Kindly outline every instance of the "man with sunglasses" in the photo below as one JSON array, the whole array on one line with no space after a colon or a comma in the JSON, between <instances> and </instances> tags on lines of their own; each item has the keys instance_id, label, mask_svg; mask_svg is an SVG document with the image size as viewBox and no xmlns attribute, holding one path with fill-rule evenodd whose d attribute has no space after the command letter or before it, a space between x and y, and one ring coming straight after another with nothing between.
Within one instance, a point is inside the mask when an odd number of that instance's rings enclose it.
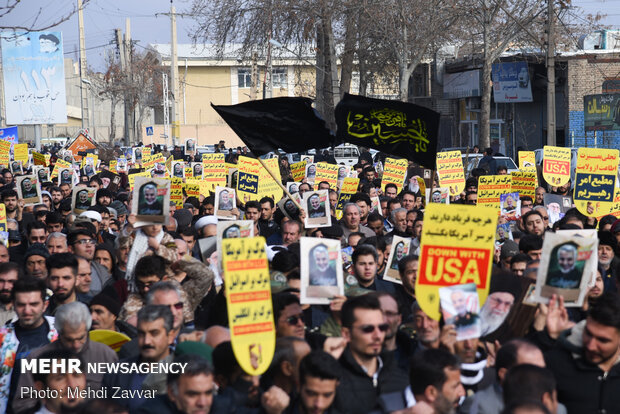
<instances>
[{"instance_id":1,"label":"man with sunglasses","mask_svg":"<svg viewBox=\"0 0 620 414\"><path fill-rule=\"evenodd\" d=\"M389 329L389 324L385 322L385 318L379 301L376 296L364 295L350 298L344 303L341 313L342 335L348 344L339 360L343 373L336 399L335 407L340 411L356 413L369 412L376 408L380 397L385 394L396 393L403 393L408 384L407 377L397 366L393 356L388 352L382 353L386 335Z\"/></svg>"}]
</instances>

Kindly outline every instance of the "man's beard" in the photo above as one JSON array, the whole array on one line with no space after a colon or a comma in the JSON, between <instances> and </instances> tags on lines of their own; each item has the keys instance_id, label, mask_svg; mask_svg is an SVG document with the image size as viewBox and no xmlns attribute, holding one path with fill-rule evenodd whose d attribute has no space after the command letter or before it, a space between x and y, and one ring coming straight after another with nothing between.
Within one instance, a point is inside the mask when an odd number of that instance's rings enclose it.
<instances>
[{"instance_id":1,"label":"man's beard","mask_svg":"<svg viewBox=\"0 0 620 414\"><path fill-rule=\"evenodd\" d=\"M59 301L63 301L70 297L73 293L75 291L75 287L73 287L65 293L54 293L54 295Z\"/></svg>"},{"instance_id":2,"label":"man's beard","mask_svg":"<svg viewBox=\"0 0 620 414\"><path fill-rule=\"evenodd\" d=\"M487 335L492 333L498 329L502 324L506 318L507 314L505 315L498 315L493 313L490 307L483 306L480 312L481 328L481 336Z\"/></svg>"},{"instance_id":3,"label":"man's beard","mask_svg":"<svg viewBox=\"0 0 620 414\"><path fill-rule=\"evenodd\" d=\"M11 292L6 290L2 290L1 292L0 290L0 303L5 304L11 303Z\"/></svg>"},{"instance_id":4,"label":"man's beard","mask_svg":"<svg viewBox=\"0 0 620 414\"><path fill-rule=\"evenodd\" d=\"M443 395L439 394L433 405L436 414L451 414L455 413L455 408L453 402L451 401Z\"/></svg>"}]
</instances>

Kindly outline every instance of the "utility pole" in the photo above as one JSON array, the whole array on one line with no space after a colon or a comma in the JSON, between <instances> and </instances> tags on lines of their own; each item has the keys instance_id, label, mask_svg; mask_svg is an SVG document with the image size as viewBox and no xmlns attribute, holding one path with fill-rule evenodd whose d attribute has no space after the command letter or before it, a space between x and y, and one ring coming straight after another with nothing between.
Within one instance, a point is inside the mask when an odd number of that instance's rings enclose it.
<instances>
[{"instance_id":1,"label":"utility pole","mask_svg":"<svg viewBox=\"0 0 620 414\"><path fill-rule=\"evenodd\" d=\"M87 68L85 48L84 21L82 0L77 0L78 12L79 36L79 63L80 85L82 121L82 129L90 127L88 100L88 92L84 83L82 80L86 79L87 72Z\"/></svg>"},{"instance_id":2,"label":"utility pole","mask_svg":"<svg viewBox=\"0 0 620 414\"><path fill-rule=\"evenodd\" d=\"M172 91L172 101L171 99L172 107L171 115L172 131L172 144L177 144L179 139L179 117L178 99L177 99L179 90L178 79L177 32L176 21L176 10L171 0L171 7L170 11L171 23L171 68L170 75ZM166 145L170 145L167 141Z\"/></svg>"},{"instance_id":3,"label":"utility pole","mask_svg":"<svg viewBox=\"0 0 620 414\"><path fill-rule=\"evenodd\" d=\"M258 66L258 59L257 52L253 52L252 57L251 77L250 100L256 100L257 96L257 87L259 79Z\"/></svg>"},{"instance_id":4,"label":"utility pole","mask_svg":"<svg viewBox=\"0 0 620 414\"><path fill-rule=\"evenodd\" d=\"M129 85L133 85L132 62L132 45L130 27L130 19L126 17L126 24L125 33L123 41L123 47L125 63L125 75ZM125 99L125 123L126 139L130 142L135 142L135 110L133 98L130 94L126 94Z\"/></svg>"},{"instance_id":5,"label":"utility pole","mask_svg":"<svg viewBox=\"0 0 620 414\"><path fill-rule=\"evenodd\" d=\"M546 144L550 146L556 146L556 117L555 94L555 21L554 0L547 0L548 4L547 17L547 56L546 56L547 72L547 140Z\"/></svg>"}]
</instances>

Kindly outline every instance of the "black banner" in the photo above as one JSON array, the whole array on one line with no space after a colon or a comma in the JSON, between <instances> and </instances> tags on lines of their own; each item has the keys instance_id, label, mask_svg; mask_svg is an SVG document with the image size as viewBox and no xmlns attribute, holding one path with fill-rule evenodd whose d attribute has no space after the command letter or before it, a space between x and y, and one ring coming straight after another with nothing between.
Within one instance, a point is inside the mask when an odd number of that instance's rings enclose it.
<instances>
[{"instance_id":1,"label":"black banner","mask_svg":"<svg viewBox=\"0 0 620 414\"><path fill-rule=\"evenodd\" d=\"M344 98L338 103L335 113L338 130L337 136L339 141L372 148L399 157L411 160L431 169L435 169L436 162L437 144L440 114L427 108L415 104L397 101L368 98L354 95L345 94Z\"/></svg>"},{"instance_id":2,"label":"black banner","mask_svg":"<svg viewBox=\"0 0 620 414\"><path fill-rule=\"evenodd\" d=\"M281 149L288 153L302 152L314 148L326 148L335 145L335 138L317 113L312 107L312 102L309 98L289 97L281 97L268 99L251 101L230 106L211 105L247 146L257 156Z\"/></svg>"}]
</instances>

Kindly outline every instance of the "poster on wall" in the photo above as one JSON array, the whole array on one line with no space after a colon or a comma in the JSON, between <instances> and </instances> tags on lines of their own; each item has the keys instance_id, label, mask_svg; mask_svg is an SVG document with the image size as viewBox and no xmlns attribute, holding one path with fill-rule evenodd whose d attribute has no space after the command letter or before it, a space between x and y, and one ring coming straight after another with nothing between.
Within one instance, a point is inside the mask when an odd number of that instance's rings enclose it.
<instances>
[{"instance_id":1,"label":"poster on wall","mask_svg":"<svg viewBox=\"0 0 620 414\"><path fill-rule=\"evenodd\" d=\"M67 113L62 36L61 32L46 32L12 33L3 33L1 41L5 102L13 104L6 106L6 123L15 125L26 124L59 124L67 122Z\"/></svg>"}]
</instances>

